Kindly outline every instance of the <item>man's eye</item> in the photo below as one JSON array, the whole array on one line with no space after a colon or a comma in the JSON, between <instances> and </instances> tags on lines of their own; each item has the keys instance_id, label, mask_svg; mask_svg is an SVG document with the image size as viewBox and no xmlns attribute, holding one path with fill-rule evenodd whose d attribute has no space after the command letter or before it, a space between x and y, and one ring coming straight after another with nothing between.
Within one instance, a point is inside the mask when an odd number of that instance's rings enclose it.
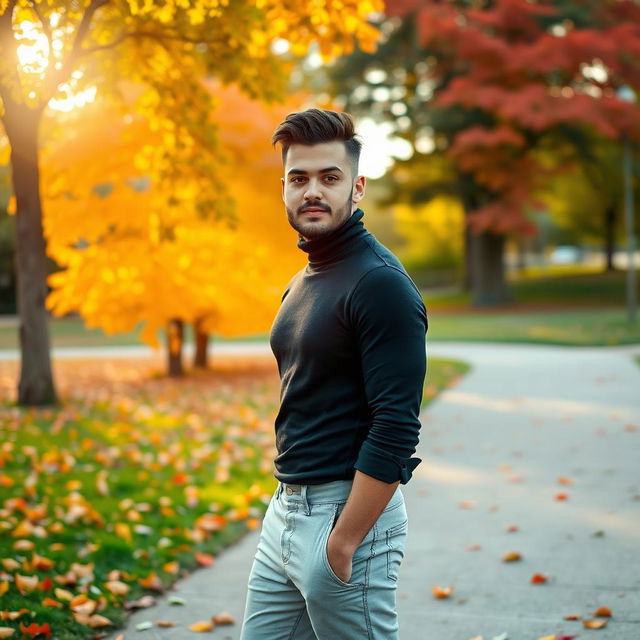
<instances>
[{"instance_id":1,"label":"man's eye","mask_svg":"<svg viewBox=\"0 0 640 640\"><path fill-rule=\"evenodd\" d=\"M329 175L324 178L328 181L336 181L338 180L337 176Z\"/></svg>"},{"instance_id":2,"label":"man's eye","mask_svg":"<svg viewBox=\"0 0 640 640\"><path fill-rule=\"evenodd\" d=\"M304 181L306 179L303 177L299 176L291 179L291 182L296 183L300 183Z\"/></svg>"}]
</instances>

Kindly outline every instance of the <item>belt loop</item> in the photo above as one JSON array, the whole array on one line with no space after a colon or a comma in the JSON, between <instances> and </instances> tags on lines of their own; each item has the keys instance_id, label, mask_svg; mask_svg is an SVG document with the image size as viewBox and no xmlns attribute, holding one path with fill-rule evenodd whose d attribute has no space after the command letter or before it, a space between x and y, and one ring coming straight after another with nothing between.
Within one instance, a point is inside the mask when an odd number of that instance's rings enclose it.
<instances>
[{"instance_id":1,"label":"belt loop","mask_svg":"<svg viewBox=\"0 0 640 640\"><path fill-rule=\"evenodd\" d=\"M301 486L301 499L304 507L305 515L309 516L310 514L310 508L309 504L307 500L307 491L308 485L304 484L302 485Z\"/></svg>"}]
</instances>

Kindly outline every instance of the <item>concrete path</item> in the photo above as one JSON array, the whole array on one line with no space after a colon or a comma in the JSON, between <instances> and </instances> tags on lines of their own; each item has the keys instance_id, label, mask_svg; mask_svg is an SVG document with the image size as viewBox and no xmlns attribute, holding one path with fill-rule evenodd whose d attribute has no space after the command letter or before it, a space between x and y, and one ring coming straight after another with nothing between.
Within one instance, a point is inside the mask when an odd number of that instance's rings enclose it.
<instances>
[{"instance_id":1,"label":"concrete path","mask_svg":"<svg viewBox=\"0 0 640 640\"><path fill-rule=\"evenodd\" d=\"M480 635L485 639L534 640L559 633L601 640L640 640L640 368L631 357L640 354L640 348L564 348L537 346L436 343L428 344L429 355L467 360L474 368L457 386L443 393L424 415L418 455L423 461L404 490L409 518L409 538L398 584L398 607L402 640L466 640ZM212 638L236 640L239 635L248 575L259 536L258 529L218 556L214 567L199 570L177 584L171 594L183 597L187 606L170 606L163 597L155 607L135 612L125 630L110 634L109 640L122 632L125 638L170 639L194 638L187 625L227 609L237 620L236 626L215 628ZM613 615L605 629L585 629L580 621L566 621L563 616L576 614L588 619L598 606L610 607ZM178 624L171 628L154 627L137 636L136 623L170 619ZM456 587L448 599L434 599L431 585ZM502 556L511 550L522 554L518 562L502 562ZM531 584L535 572L547 576L547 583Z\"/></svg>"}]
</instances>

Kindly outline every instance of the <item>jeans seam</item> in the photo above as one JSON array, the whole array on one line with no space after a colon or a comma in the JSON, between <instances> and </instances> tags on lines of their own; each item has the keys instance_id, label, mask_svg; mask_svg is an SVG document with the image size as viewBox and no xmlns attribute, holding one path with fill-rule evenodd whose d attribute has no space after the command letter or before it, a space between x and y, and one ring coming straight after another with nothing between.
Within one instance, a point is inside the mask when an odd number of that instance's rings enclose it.
<instances>
[{"instance_id":1,"label":"jeans seam","mask_svg":"<svg viewBox=\"0 0 640 640\"><path fill-rule=\"evenodd\" d=\"M301 608L300 613L295 621L294 625L290 634L288 638L288 640L294 640L295 636L295 633L304 614L306 610L306 605Z\"/></svg>"}]
</instances>

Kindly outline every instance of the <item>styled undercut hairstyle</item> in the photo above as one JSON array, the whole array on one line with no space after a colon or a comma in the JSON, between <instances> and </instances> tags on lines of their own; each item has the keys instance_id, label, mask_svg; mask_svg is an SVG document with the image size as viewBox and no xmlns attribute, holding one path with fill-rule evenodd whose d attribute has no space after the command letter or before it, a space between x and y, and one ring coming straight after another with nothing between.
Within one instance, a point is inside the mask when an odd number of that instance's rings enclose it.
<instances>
[{"instance_id":1,"label":"styled undercut hairstyle","mask_svg":"<svg viewBox=\"0 0 640 640\"><path fill-rule=\"evenodd\" d=\"M362 142L356 133L353 118L349 113L311 108L306 110L289 114L285 119L276 129L272 137L272 144L282 143L282 163L286 163L287 151L292 144L300 144L309 145L337 141L344 141L353 179L357 175L358 165Z\"/></svg>"}]
</instances>

